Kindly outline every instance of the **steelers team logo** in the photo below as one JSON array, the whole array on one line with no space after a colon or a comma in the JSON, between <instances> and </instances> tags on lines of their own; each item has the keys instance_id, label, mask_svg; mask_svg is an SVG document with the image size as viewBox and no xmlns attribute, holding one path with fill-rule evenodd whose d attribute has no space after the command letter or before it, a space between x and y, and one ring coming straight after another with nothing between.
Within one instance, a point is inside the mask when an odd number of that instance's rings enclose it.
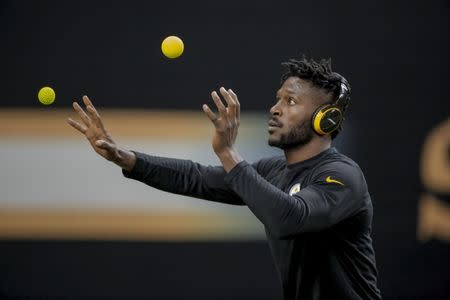
<instances>
[{"instance_id":1,"label":"steelers team logo","mask_svg":"<svg viewBox=\"0 0 450 300\"><path fill-rule=\"evenodd\" d=\"M300 183L298 183L293 186L291 188L289 192L290 197L291 196L299 192L301 188L301 187Z\"/></svg>"}]
</instances>

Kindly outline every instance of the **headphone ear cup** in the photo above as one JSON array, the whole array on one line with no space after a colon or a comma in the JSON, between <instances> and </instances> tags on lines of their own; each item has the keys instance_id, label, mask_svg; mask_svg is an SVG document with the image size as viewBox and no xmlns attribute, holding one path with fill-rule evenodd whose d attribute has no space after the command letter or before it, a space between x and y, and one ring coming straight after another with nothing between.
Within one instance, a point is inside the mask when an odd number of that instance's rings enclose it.
<instances>
[{"instance_id":1,"label":"headphone ear cup","mask_svg":"<svg viewBox=\"0 0 450 300\"><path fill-rule=\"evenodd\" d=\"M319 135L324 135L324 134L320 127L320 121L323 115L323 111L330 105L323 105L325 106L321 106L316 109L312 116L312 127L315 133L316 133Z\"/></svg>"},{"instance_id":2,"label":"headphone ear cup","mask_svg":"<svg viewBox=\"0 0 450 300\"><path fill-rule=\"evenodd\" d=\"M339 107L332 105L326 105L318 108L314 113L312 119L312 125L313 129L316 133L320 135L324 135L329 134L338 129L343 119L343 115L341 110Z\"/></svg>"}]
</instances>

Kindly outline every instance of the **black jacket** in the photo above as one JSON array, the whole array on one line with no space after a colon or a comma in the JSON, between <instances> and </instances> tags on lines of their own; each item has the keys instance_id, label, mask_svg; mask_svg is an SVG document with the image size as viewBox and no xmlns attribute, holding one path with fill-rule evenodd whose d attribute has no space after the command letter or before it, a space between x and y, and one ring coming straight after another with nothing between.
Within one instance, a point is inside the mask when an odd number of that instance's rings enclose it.
<instances>
[{"instance_id":1,"label":"black jacket","mask_svg":"<svg viewBox=\"0 0 450 300\"><path fill-rule=\"evenodd\" d=\"M156 188L170 192L218 202L240 205L247 205L256 217L264 224L269 244L281 281L285 300L296 299L381 299L380 293L377 287L377 272L374 252L370 235L373 211L371 200L363 174L357 164L333 147L307 160L287 166L284 156L260 160L252 166L243 160L227 174L222 167L205 166L186 160L157 157L135 152L137 158L135 166L131 172L122 170L124 176L138 180Z\"/></svg>"}]
</instances>

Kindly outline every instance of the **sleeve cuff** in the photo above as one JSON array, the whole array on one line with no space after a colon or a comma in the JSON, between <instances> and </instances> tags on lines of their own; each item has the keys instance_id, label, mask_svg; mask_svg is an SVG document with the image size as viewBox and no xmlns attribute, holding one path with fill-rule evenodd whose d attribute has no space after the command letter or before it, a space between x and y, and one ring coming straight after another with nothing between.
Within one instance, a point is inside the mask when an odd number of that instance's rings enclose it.
<instances>
[{"instance_id":1,"label":"sleeve cuff","mask_svg":"<svg viewBox=\"0 0 450 300\"><path fill-rule=\"evenodd\" d=\"M122 173L126 178L135 179L139 180L139 179L143 177L145 166L144 154L141 153L136 151L130 150L130 151L134 153L136 157L136 161L134 166L132 170L128 171L124 169L122 169Z\"/></svg>"},{"instance_id":2,"label":"sleeve cuff","mask_svg":"<svg viewBox=\"0 0 450 300\"><path fill-rule=\"evenodd\" d=\"M230 184L235 177L238 176L239 172L240 174L242 170L248 166L249 166L248 162L245 161L245 160L240 162L229 171L225 176L224 181L228 184Z\"/></svg>"}]
</instances>

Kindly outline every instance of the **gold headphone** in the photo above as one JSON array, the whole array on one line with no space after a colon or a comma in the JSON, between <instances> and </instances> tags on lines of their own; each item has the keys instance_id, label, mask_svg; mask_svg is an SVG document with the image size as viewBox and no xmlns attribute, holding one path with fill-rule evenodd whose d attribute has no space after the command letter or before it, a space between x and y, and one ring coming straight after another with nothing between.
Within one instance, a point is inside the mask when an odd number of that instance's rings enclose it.
<instances>
[{"instance_id":1,"label":"gold headphone","mask_svg":"<svg viewBox=\"0 0 450 300\"><path fill-rule=\"evenodd\" d=\"M321 106L313 113L312 118L312 127L315 132L319 135L323 135L330 134L335 131L339 129L344 119L344 112L350 100L349 96L350 92L349 86L347 82L343 77L339 75L341 78L341 82L340 91L339 95L334 103Z\"/></svg>"}]
</instances>

